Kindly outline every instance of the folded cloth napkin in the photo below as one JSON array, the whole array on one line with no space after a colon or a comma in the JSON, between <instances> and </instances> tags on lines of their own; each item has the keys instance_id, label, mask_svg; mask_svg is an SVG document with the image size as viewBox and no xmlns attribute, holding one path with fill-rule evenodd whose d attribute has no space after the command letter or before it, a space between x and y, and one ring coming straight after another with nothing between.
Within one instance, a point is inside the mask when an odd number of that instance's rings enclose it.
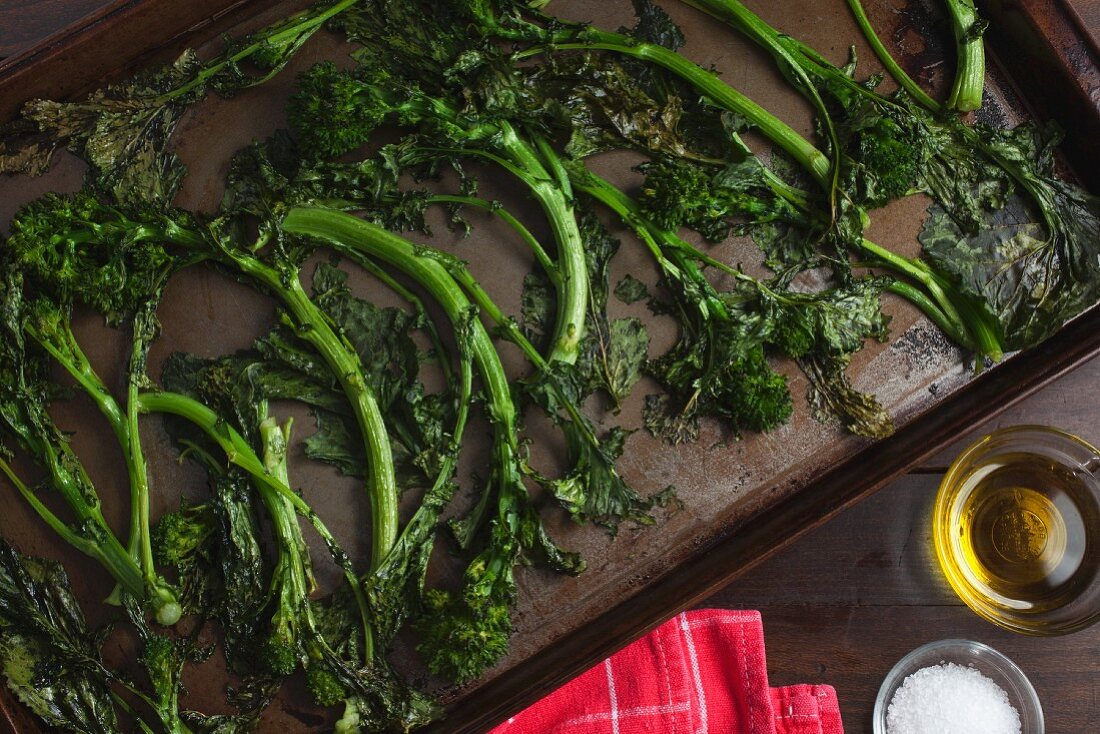
<instances>
[{"instance_id":1,"label":"folded cloth napkin","mask_svg":"<svg viewBox=\"0 0 1100 734\"><path fill-rule=\"evenodd\" d=\"M768 686L761 616L755 611L698 610L682 613L584 673L491 731L491 734L775 734L843 734L837 697L832 686L802 685L774 688Z\"/></svg>"}]
</instances>

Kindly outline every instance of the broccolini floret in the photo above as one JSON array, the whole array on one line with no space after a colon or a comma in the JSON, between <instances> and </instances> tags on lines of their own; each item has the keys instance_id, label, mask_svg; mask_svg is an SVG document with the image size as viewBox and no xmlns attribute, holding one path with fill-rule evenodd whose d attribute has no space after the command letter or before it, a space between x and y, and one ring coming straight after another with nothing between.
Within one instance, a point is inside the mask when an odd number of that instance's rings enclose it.
<instances>
[{"instance_id":1,"label":"broccolini floret","mask_svg":"<svg viewBox=\"0 0 1100 734\"><path fill-rule=\"evenodd\" d=\"M167 566L180 566L192 560L216 531L216 519L212 508L207 505L188 505L162 516L154 526L152 539L154 555L159 564Z\"/></svg>"}]
</instances>

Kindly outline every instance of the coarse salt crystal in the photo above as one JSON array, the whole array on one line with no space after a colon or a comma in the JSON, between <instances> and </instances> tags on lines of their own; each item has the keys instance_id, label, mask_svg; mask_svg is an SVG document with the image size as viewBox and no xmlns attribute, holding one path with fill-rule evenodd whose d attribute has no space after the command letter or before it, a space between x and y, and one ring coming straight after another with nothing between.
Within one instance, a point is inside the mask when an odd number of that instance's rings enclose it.
<instances>
[{"instance_id":1,"label":"coarse salt crystal","mask_svg":"<svg viewBox=\"0 0 1100 734\"><path fill-rule=\"evenodd\" d=\"M891 699L887 711L887 734L1021 734L1021 723L1019 715L1003 689L976 669L953 663L942 663L923 668L906 677Z\"/></svg>"}]
</instances>

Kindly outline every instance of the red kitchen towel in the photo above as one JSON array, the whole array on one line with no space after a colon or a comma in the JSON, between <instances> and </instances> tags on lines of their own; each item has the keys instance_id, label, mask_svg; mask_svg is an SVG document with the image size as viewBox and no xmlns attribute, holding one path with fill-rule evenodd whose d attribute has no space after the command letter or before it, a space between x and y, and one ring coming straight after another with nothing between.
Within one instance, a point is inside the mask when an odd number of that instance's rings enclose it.
<instances>
[{"instance_id":1,"label":"red kitchen towel","mask_svg":"<svg viewBox=\"0 0 1100 734\"><path fill-rule=\"evenodd\" d=\"M755 611L699 610L680 614L492 730L491 734L760 734L843 734L838 702L833 687L805 685L776 688L768 686L761 616Z\"/></svg>"}]
</instances>

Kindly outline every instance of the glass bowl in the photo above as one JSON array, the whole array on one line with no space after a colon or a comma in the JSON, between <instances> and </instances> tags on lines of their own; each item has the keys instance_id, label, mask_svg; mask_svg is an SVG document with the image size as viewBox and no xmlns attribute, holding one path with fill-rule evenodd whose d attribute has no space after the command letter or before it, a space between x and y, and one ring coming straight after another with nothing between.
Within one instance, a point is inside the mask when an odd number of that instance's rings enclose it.
<instances>
[{"instance_id":1,"label":"glass bowl","mask_svg":"<svg viewBox=\"0 0 1100 734\"><path fill-rule=\"evenodd\" d=\"M1054 428L1025 425L996 430L961 452L944 476L935 503L932 529L938 561L951 587L972 610L985 619L1010 630L1028 635L1054 635L1077 631L1100 619L1100 483L1095 475L1100 469L1100 452L1082 439Z\"/></svg>"},{"instance_id":2,"label":"glass bowl","mask_svg":"<svg viewBox=\"0 0 1100 734\"><path fill-rule=\"evenodd\" d=\"M961 639L948 639L926 644L913 650L896 663L886 676L879 690L873 712L873 734L887 734L887 709L895 693L909 675L925 667L946 663L953 663L974 668L997 684L1007 695L1010 702L1020 716L1021 734L1044 734L1044 718L1039 700L1033 687L1021 670L1008 658L985 644Z\"/></svg>"}]
</instances>

